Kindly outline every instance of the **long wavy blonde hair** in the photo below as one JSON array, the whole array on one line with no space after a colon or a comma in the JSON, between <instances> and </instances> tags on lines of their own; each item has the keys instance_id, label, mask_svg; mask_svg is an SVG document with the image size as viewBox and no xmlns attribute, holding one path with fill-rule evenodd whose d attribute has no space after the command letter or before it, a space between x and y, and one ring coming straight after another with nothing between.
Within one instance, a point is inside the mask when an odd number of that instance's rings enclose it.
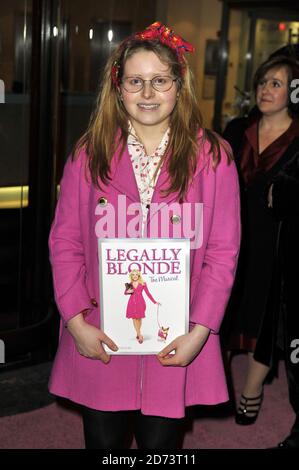
<instances>
[{"instance_id":1,"label":"long wavy blonde hair","mask_svg":"<svg viewBox=\"0 0 299 470\"><path fill-rule=\"evenodd\" d=\"M140 271L136 269L134 269L130 271L129 275L131 282L133 282L133 278L134 274L137 274L138 276L138 283L142 285L146 284L145 283L143 279Z\"/></svg>"},{"instance_id":2,"label":"long wavy blonde hair","mask_svg":"<svg viewBox=\"0 0 299 470\"><path fill-rule=\"evenodd\" d=\"M168 161L168 170L170 177L170 185L164 193L179 192L179 200L183 200L197 165L197 155L199 148L204 142L209 141L213 162L213 167L216 168L220 160L220 148L221 138L211 131L202 127L203 123L192 73L186 60L183 56L183 64L179 60L175 51L158 40L143 40L129 39L122 43L112 54L106 65L95 108L92 114L87 130L74 147L73 152L73 159L83 147L87 153L89 169L93 183L100 188L100 180L106 185L109 180L110 163L116 151L120 149L120 156L126 145L128 134L128 115L121 100L120 89L112 80L112 69L117 63L119 80L121 81L126 60L140 50L153 51L163 63L169 65L171 73L177 78L179 97L170 117L170 138L164 157L170 152L170 157ZM232 158L230 152L226 149L229 163ZM198 133L201 128L203 132L202 137L198 139ZM163 165L163 156L159 164Z\"/></svg>"}]
</instances>

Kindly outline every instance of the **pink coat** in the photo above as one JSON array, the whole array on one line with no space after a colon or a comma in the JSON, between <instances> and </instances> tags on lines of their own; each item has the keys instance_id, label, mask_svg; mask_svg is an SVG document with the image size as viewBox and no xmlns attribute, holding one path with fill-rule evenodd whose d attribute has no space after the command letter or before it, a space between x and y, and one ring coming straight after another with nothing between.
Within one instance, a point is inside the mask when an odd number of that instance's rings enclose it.
<instances>
[{"instance_id":1,"label":"pink coat","mask_svg":"<svg viewBox=\"0 0 299 470\"><path fill-rule=\"evenodd\" d=\"M90 309L86 319L90 324L100 327L97 239L94 225L101 219L96 209L99 201L103 204L103 198L116 208L119 203L118 195L126 195L126 204L140 202L137 185L127 149L119 161L116 154L111 163L112 180L100 189L95 188L86 177L86 156L83 150L75 161L68 159L64 171L59 199L49 241L56 302L61 315L60 340L50 380L50 391L54 394L61 396L94 409L115 411L141 409L144 414L178 418L184 416L186 406L201 404L211 405L227 401L228 397L218 333L234 279L240 241L239 196L238 178L234 162L229 165L223 149L220 163L214 172L206 147L200 151L197 169L187 194L187 201L191 203L191 211L197 202L203 202L203 244L190 252L190 323L203 325L211 329L211 334L199 355L186 367L162 367L155 356L113 356L108 366L99 361L83 357L77 351L72 337L65 326L66 322L82 310ZM159 191L167 187L168 172L164 163L151 202L160 202L160 208L175 201L179 205L177 194L173 193L163 198ZM174 226L170 217L168 223L171 237ZM118 227L118 220L116 215L115 228L123 231L126 227ZM131 216L127 212L126 221L128 225Z\"/></svg>"},{"instance_id":2,"label":"pink coat","mask_svg":"<svg viewBox=\"0 0 299 470\"><path fill-rule=\"evenodd\" d=\"M133 288L134 292L131 294L128 302L126 313L126 318L145 318L146 305L145 301L143 297L143 290L147 294L148 298L156 305L156 302L150 293L145 282L144 285L138 284L137 289Z\"/></svg>"}]
</instances>

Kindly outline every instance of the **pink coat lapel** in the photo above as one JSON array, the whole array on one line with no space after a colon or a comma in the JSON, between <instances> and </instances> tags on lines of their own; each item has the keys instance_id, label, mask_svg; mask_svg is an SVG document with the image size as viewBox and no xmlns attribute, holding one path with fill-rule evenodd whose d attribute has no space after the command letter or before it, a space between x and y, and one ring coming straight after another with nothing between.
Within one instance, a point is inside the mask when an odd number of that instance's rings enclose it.
<instances>
[{"instance_id":1,"label":"pink coat lapel","mask_svg":"<svg viewBox=\"0 0 299 470\"><path fill-rule=\"evenodd\" d=\"M109 181L109 185L113 186L117 191L125 195L130 199L135 202L139 202L140 200L138 189L127 146L126 146L124 151L120 158L120 149L115 154L111 162L111 169L110 171L111 181Z\"/></svg>"},{"instance_id":2,"label":"pink coat lapel","mask_svg":"<svg viewBox=\"0 0 299 470\"><path fill-rule=\"evenodd\" d=\"M123 153L120 158L121 151L119 149L115 154L111 162L111 169L110 173L111 177L111 181L109 181L109 185L113 186L117 191L125 195L134 202L140 202L140 198L134 172L127 145L126 145ZM178 200L178 192L174 192L166 196L164 196L161 192L169 187L169 175L167 170L169 155L168 153L163 164L155 187L152 199L152 203L159 203L161 207L175 200ZM193 179L201 172L207 163L207 159L202 158L203 156L203 152L201 152L201 159L199 162Z\"/></svg>"}]
</instances>

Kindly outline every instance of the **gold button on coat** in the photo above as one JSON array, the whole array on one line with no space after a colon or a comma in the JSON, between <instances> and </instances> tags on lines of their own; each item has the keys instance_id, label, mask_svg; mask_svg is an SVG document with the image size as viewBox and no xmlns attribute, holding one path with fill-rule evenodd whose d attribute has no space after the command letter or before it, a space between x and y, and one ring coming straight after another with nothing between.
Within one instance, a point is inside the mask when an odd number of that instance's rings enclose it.
<instances>
[{"instance_id":1,"label":"gold button on coat","mask_svg":"<svg viewBox=\"0 0 299 470\"><path fill-rule=\"evenodd\" d=\"M170 219L172 224L179 224L181 220L181 217L178 215L172 215Z\"/></svg>"},{"instance_id":2,"label":"gold button on coat","mask_svg":"<svg viewBox=\"0 0 299 470\"><path fill-rule=\"evenodd\" d=\"M98 199L98 201L99 205L104 206L106 206L108 201L107 200L106 198L102 197Z\"/></svg>"},{"instance_id":3,"label":"gold button on coat","mask_svg":"<svg viewBox=\"0 0 299 470\"><path fill-rule=\"evenodd\" d=\"M99 306L98 305L98 304L95 298L91 298L90 300L92 305L95 307Z\"/></svg>"}]
</instances>

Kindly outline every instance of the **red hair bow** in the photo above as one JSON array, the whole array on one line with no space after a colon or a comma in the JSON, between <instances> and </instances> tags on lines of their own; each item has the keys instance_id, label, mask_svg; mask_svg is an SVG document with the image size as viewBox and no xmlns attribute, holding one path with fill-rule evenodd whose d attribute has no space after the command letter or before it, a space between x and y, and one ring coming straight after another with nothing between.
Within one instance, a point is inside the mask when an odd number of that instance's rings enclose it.
<instances>
[{"instance_id":1,"label":"red hair bow","mask_svg":"<svg viewBox=\"0 0 299 470\"><path fill-rule=\"evenodd\" d=\"M148 40L153 40L157 39L171 48L175 50L180 60L181 60L183 52L194 52L195 48L181 37L175 34L173 30L157 21L147 27L144 31L136 33L134 36L135 39Z\"/></svg>"}]
</instances>

